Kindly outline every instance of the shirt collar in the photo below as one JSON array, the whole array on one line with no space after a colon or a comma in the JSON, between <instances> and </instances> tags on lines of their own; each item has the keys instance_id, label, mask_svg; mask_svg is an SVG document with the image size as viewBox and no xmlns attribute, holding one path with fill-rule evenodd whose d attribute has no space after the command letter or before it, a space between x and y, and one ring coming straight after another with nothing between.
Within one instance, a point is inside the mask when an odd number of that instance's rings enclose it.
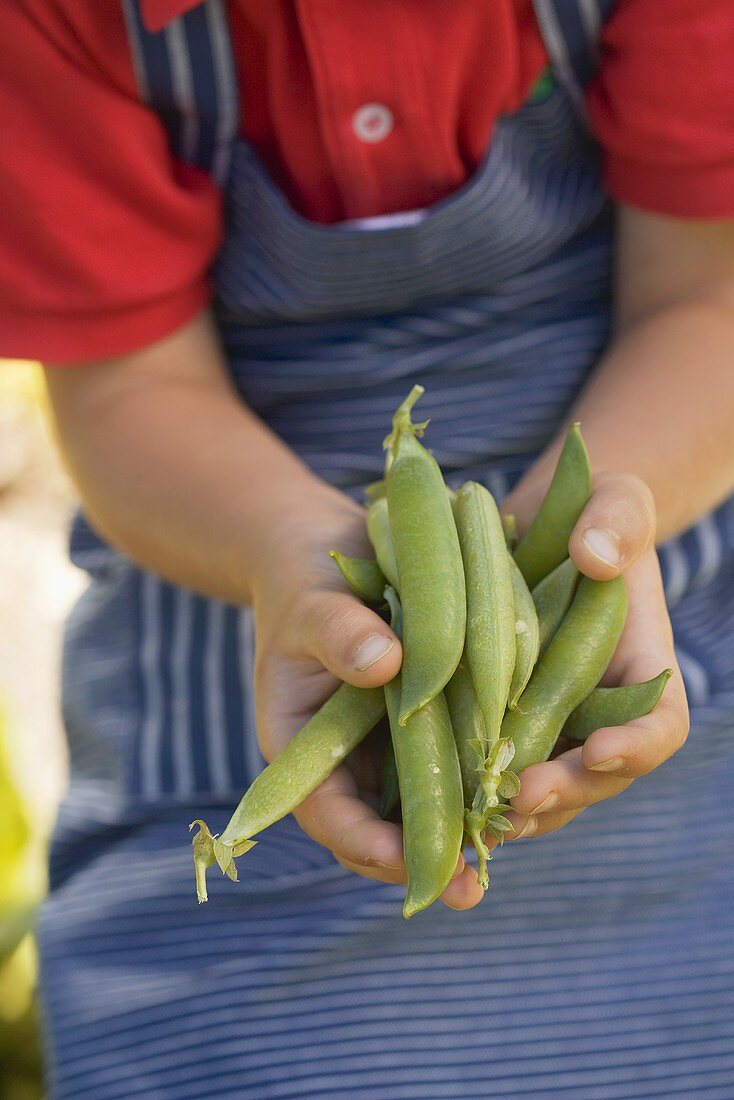
<instances>
[{"instance_id":1,"label":"shirt collar","mask_svg":"<svg viewBox=\"0 0 734 1100\"><path fill-rule=\"evenodd\" d=\"M142 18L147 29L152 32L157 32L161 30L172 21L199 4L203 0L140 0Z\"/></svg>"}]
</instances>

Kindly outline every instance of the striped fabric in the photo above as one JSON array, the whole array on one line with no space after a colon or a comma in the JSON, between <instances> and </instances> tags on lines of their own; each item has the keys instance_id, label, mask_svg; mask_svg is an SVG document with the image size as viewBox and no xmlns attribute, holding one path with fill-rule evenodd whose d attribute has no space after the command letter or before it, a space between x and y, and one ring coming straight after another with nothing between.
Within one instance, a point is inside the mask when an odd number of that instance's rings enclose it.
<instances>
[{"instance_id":1,"label":"striped fabric","mask_svg":"<svg viewBox=\"0 0 734 1100\"><path fill-rule=\"evenodd\" d=\"M732 877L734 754L734 508L731 500L660 551L679 654L693 708L694 731L686 748L664 767L554 836L511 845L496 856L493 891L480 909L459 915L436 906L407 925L400 916L402 891L348 875L289 819L272 829L243 861L240 886L214 878L208 907L195 905L186 823L201 813L221 829L239 795L263 765L255 737L252 688L253 626L249 611L206 600L138 569L100 541L80 517L71 548L92 579L69 621L65 648L64 709L72 756L71 789L58 818L51 859L51 892L39 925L52 1100L327 1100L432 1100L519 1096L540 1100L646 1100L653 1097L734 1098L734 881ZM598 182L597 153L583 126L581 86L593 69L598 31L611 6L590 0L536 0L555 75L552 93L499 122L485 163L464 188L420 217L374 227L313 225L291 210L250 148L237 139L237 97L225 18L219 0L197 7L156 36L145 32L135 0L123 0L141 94L164 118L174 150L226 182L228 232L215 271L220 326L238 393L321 475L353 494L380 473L380 445L390 413L415 380L428 387L420 412L433 418L428 441L453 484L472 476L502 499L553 432L603 349L609 334L610 216Z\"/></svg>"}]
</instances>

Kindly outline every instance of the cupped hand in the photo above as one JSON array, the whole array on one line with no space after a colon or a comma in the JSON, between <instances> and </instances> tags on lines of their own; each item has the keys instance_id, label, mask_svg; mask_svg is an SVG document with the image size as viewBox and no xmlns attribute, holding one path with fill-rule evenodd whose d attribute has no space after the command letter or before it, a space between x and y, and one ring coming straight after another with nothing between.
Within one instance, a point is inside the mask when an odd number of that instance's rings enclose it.
<instances>
[{"instance_id":1,"label":"cupped hand","mask_svg":"<svg viewBox=\"0 0 734 1100\"><path fill-rule=\"evenodd\" d=\"M342 681L365 688L384 685L398 673L403 658L400 642L384 620L352 595L327 552L334 547L352 556L373 557L366 535L364 510L328 486L303 502L303 512L291 514L281 530L273 533L272 551L252 586L256 629L255 697L258 737L265 760L272 760ZM360 875L387 883L406 883L401 826L381 819L378 814L380 765L386 739L369 736L354 754L293 812L305 833L329 850L343 867ZM475 873L460 856L454 877L441 898L452 908L468 908L482 899Z\"/></svg>"},{"instance_id":2,"label":"cupped hand","mask_svg":"<svg viewBox=\"0 0 734 1100\"><path fill-rule=\"evenodd\" d=\"M675 753L686 740L689 724L687 700L675 653L658 560L654 549L655 517L652 495L645 484L632 475L605 473L595 480L593 495L575 527L569 543L569 553L579 570L593 579L606 580L624 572L629 596L629 615L619 644L603 681L606 686L629 684L649 679L668 667L675 670L658 704L649 715L623 725L596 730L582 746L566 748L572 742L559 743L560 752L550 761L529 767L521 774L521 791L512 801L513 811L507 815L515 828L509 839L545 834L565 825L590 805L620 793L636 778L655 769ZM522 529L531 517L523 513L535 503L533 493L523 499L522 489L505 507L516 512Z\"/></svg>"}]
</instances>

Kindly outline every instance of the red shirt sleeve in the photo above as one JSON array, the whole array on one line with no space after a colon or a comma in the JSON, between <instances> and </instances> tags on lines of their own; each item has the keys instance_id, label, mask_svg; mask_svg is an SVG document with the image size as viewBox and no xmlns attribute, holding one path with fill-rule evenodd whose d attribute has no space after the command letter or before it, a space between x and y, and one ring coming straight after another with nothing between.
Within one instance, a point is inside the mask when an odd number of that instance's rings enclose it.
<instances>
[{"instance_id":1,"label":"red shirt sleeve","mask_svg":"<svg viewBox=\"0 0 734 1100\"><path fill-rule=\"evenodd\" d=\"M602 62L598 76L589 88L588 101L591 125L604 150L604 181L612 196L620 201L666 215L693 218L726 218L734 216L734 2L726 0L619 0L602 36Z\"/></svg>"},{"instance_id":2,"label":"red shirt sleeve","mask_svg":"<svg viewBox=\"0 0 734 1100\"><path fill-rule=\"evenodd\" d=\"M0 41L4 42L0 79L0 110L4 132L0 150L0 355L55 363L80 362L121 354L150 344L178 328L203 307L209 299L207 273L222 231L219 192L205 175L171 159L161 122L137 99L120 4L79 5L55 3L50 0L4 0L0 7Z\"/></svg>"}]
</instances>

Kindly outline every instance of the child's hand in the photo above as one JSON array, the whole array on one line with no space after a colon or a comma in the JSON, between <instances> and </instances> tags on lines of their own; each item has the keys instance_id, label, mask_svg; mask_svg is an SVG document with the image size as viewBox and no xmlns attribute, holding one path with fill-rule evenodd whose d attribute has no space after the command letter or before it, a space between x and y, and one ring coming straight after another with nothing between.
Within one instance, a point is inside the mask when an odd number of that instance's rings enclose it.
<instances>
[{"instance_id":1,"label":"child's hand","mask_svg":"<svg viewBox=\"0 0 734 1100\"><path fill-rule=\"evenodd\" d=\"M325 487L323 495L304 502L300 517L290 517L281 530L273 533L272 548L253 583L253 599L257 636L255 680L258 735L265 759L272 760L342 680L364 688L384 684L400 670L402 647L386 623L351 594L327 553L333 547L355 556L373 556L365 533L365 512L346 498ZM377 812L382 745L371 737L308 798L293 814L306 834L331 851L342 867L386 883L405 883L401 827L381 820ZM454 877L442 899L453 908L468 908L482 899L475 873L461 857Z\"/></svg>"},{"instance_id":2,"label":"child's hand","mask_svg":"<svg viewBox=\"0 0 734 1100\"><path fill-rule=\"evenodd\" d=\"M632 476L606 473L596 479L594 493L570 539L570 554L580 571L600 581L624 572L629 592L629 612L625 630L604 681L608 686L647 680L668 666L676 671L652 713L622 727L602 729L591 735L584 745L563 752L548 762L527 768L522 775L522 792L511 802L516 811L509 815L516 830L511 838L543 834L562 827L588 806L623 791L633 779L658 767L682 746L688 733L688 709L681 675L674 655L673 638L654 546L655 523L652 496L643 482ZM507 502L506 508L524 520L522 492Z\"/></svg>"}]
</instances>

